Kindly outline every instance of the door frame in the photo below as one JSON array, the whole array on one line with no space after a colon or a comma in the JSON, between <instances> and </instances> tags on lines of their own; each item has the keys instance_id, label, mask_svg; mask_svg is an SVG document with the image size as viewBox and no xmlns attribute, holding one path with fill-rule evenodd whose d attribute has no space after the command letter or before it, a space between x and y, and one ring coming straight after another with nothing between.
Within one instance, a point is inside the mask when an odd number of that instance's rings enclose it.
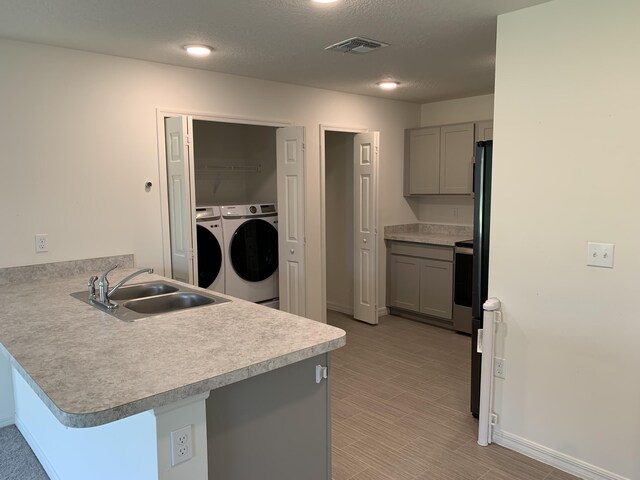
<instances>
[{"instance_id":1,"label":"door frame","mask_svg":"<svg viewBox=\"0 0 640 480\"><path fill-rule=\"evenodd\" d=\"M344 133L351 133L356 134L369 132L370 128L359 126L348 126L325 123L319 124L319 143L320 147L319 166L320 170L319 175L320 179L320 216L321 222L320 239L321 247L320 251L321 259L321 308L322 322L327 324L327 317L326 312L327 308L326 289L326 186L326 160L325 133L330 131ZM376 297L378 292L376 288Z\"/></svg>"},{"instance_id":2,"label":"door frame","mask_svg":"<svg viewBox=\"0 0 640 480\"><path fill-rule=\"evenodd\" d=\"M163 276L171 278L172 274L171 267L171 259L167 179L166 161L165 128L164 120L168 117L181 116L189 116L194 120L229 123L266 126L278 128L292 126L292 121L237 116L172 108L156 107L156 115L158 158L158 167L160 210L161 221L162 243ZM190 168L193 172L194 166L190 164Z\"/></svg>"}]
</instances>

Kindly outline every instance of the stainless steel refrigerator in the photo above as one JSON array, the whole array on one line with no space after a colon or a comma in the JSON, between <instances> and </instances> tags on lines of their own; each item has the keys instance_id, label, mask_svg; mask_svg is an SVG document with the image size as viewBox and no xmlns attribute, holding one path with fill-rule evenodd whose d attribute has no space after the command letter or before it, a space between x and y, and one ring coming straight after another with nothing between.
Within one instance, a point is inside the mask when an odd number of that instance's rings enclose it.
<instances>
[{"instance_id":1,"label":"stainless steel refrigerator","mask_svg":"<svg viewBox=\"0 0 640 480\"><path fill-rule=\"evenodd\" d=\"M487 298L487 293L489 258L490 209L491 187L492 157L493 141L483 141L477 143L475 155L474 172L474 218L472 304L472 317L471 388L471 412L476 419L479 414L481 365L482 355L477 350L478 330L482 328L483 322L483 304Z\"/></svg>"}]
</instances>

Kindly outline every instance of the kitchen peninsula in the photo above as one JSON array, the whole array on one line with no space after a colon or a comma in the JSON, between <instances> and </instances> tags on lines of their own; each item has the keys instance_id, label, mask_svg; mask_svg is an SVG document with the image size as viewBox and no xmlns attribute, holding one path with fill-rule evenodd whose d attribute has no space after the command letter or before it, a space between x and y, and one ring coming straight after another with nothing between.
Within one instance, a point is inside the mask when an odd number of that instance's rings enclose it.
<instances>
[{"instance_id":1,"label":"kitchen peninsula","mask_svg":"<svg viewBox=\"0 0 640 480\"><path fill-rule=\"evenodd\" d=\"M235 478L276 462L280 479L297 478L301 461L295 457L311 444L318 459L304 478L330 478L330 426L328 381L315 373L329 363L328 353L346 343L344 330L233 298L230 302L191 308L126 323L69 295L86 287L87 275L76 276L4 285L0 292L0 349L12 363L16 423L52 478L193 479ZM178 464L171 456L171 433L186 426L191 436L193 458ZM277 461L278 445L295 449L287 453L291 463ZM156 275L146 275L133 282L168 280ZM114 282L133 270L112 271ZM285 429L292 428L294 439Z\"/></svg>"}]
</instances>

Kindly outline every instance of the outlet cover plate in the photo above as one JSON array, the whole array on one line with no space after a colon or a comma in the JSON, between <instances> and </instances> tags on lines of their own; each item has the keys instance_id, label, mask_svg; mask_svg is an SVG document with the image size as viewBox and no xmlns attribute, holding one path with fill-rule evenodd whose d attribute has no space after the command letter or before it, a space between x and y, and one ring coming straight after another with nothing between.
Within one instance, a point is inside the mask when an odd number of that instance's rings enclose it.
<instances>
[{"instance_id":1,"label":"outlet cover plate","mask_svg":"<svg viewBox=\"0 0 640 480\"><path fill-rule=\"evenodd\" d=\"M193 456L192 427L191 424L181 428L170 433L171 451L171 465L175 466L192 458Z\"/></svg>"}]
</instances>

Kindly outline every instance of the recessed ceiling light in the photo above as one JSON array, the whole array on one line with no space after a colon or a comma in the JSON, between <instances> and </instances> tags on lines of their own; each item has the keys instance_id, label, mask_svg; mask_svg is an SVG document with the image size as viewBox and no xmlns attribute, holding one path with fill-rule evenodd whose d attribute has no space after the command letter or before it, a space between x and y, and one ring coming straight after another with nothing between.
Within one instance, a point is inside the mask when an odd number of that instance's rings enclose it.
<instances>
[{"instance_id":1,"label":"recessed ceiling light","mask_svg":"<svg viewBox=\"0 0 640 480\"><path fill-rule=\"evenodd\" d=\"M338 0L314 0L317 3L326 4L333 3L334 3Z\"/></svg>"},{"instance_id":2,"label":"recessed ceiling light","mask_svg":"<svg viewBox=\"0 0 640 480\"><path fill-rule=\"evenodd\" d=\"M392 81L383 81L376 84L382 89L387 90L392 90L398 87L399 83L400 82Z\"/></svg>"},{"instance_id":3,"label":"recessed ceiling light","mask_svg":"<svg viewBox=\"0 0 640 480\"><path fill-rule=\"evenodd\" d=\"M187 45L183 47L187 52L189 54L193 56L202 57L207 56L211 53L212 49L211 47L204 45Z\"/></svg>"}]
</instances>

